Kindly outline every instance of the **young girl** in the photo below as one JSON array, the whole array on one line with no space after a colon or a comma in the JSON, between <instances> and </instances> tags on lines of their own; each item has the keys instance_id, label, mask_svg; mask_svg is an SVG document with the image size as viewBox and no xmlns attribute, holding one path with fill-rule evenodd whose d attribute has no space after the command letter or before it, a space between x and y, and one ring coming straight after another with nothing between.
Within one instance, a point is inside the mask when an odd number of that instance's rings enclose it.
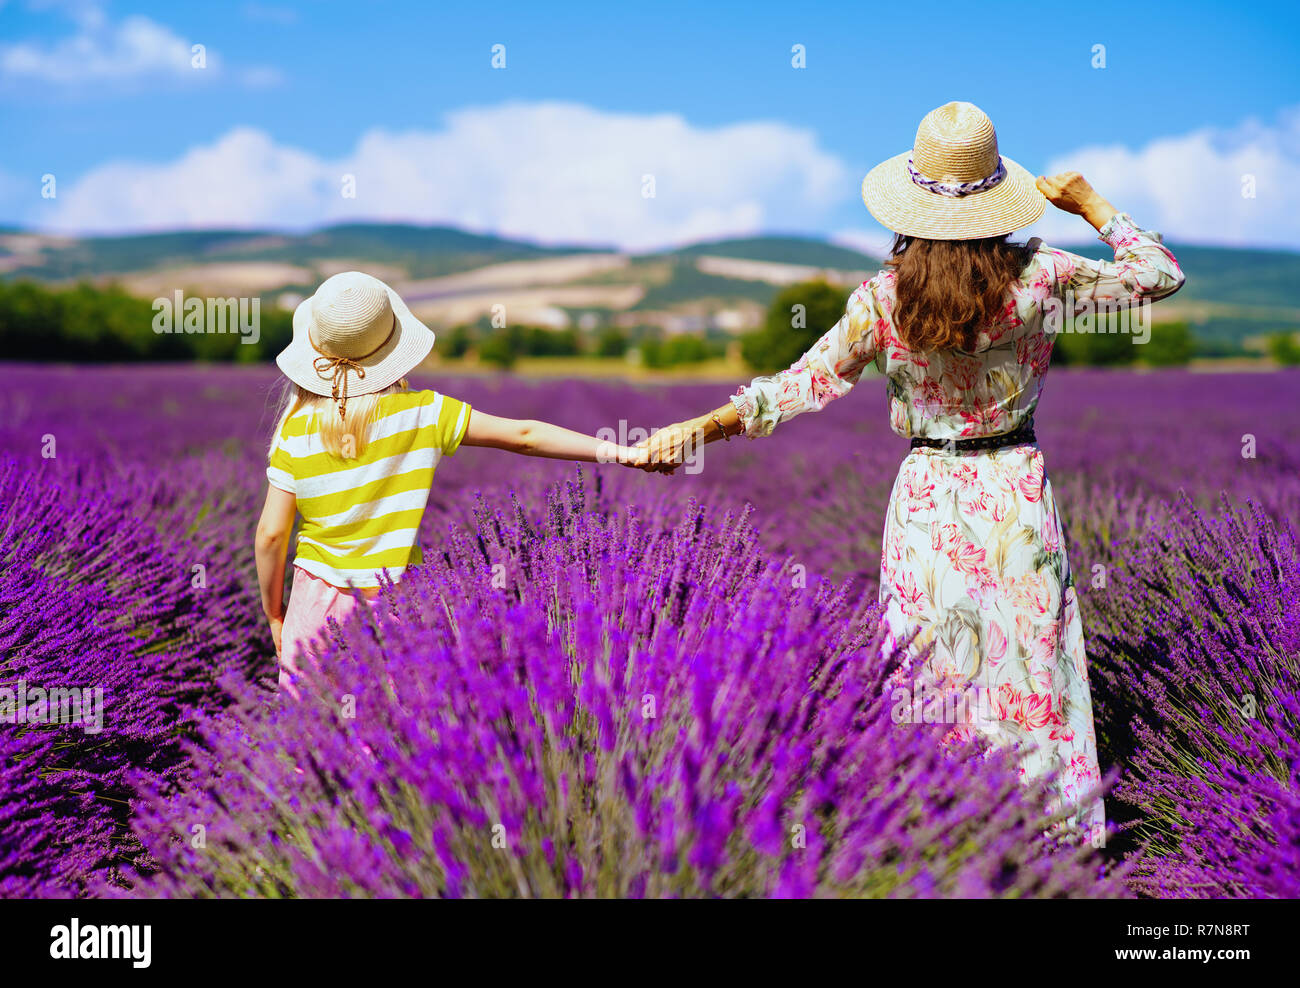
<instances>
[{"instance_id":1,"label":"young girl","mask_svg":"<svg viewBox=\"0 0 1300 988\"><path fill-rule=\"evenodd\" d=\"M280 662L279 686L296 698L300 659L311 657L310 646L329 618L341 619L360 601L374 601L381 571L396 581L408 566L423 561L416 539L437 464L462 444L493 447L527 455L648 467L645 453L542 422L498 418L435 391L409 391L405 377L430 354L435 336L384 282L357 271L331 276L294 311L292 341L276 361L292 385L270 446L267 496L254 541L262 603ZM293 522L299 511L303 517L288 608L282 602L285 560Z\"/></svg>"}]
</instances>

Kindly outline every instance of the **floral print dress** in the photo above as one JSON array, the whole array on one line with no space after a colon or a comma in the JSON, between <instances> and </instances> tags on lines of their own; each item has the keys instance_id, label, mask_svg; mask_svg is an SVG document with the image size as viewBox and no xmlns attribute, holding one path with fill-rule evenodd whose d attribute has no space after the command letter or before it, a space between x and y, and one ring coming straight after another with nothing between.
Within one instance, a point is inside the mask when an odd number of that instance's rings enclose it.
<instances>
[{"instance_id":1,"label":"floral print dress","mask_svg":"<svg viewBox=\"0 0 1300 988\"><path fill-rule=\"evenodd\" d=\"M1020 747L1023 776L1055 775L1056 806L1071 813L1067 826L1097 835L1105 828L1102 801L1088 796L1100 781L1083 634L1074 582L1061 536L1062 526L1039 444L1030 443L977 452L918 447L904 459L894 484L885 522L880 591L891 641L911 641L911 655L928 654L924 680L962 695L954 732L959 736L981 735ZM893 327L894 271L882 271L852 294L844 317L785 372L758 378L731 398L749 437L767 436L778 423L846 394L872 362L886 375L892 430L902 436L945 440L1006 434L1033 420L1061 317L1167 297L1181 286L1185 276L1157 234L1138 229L1128 214L1118 213L1101 229L1100 238L1115 250L1115 262L1098 262L1039 244L1009 296L1000 321L982 332L973 351L912 352L897 339Z\"/></svg>"}]
</instances>

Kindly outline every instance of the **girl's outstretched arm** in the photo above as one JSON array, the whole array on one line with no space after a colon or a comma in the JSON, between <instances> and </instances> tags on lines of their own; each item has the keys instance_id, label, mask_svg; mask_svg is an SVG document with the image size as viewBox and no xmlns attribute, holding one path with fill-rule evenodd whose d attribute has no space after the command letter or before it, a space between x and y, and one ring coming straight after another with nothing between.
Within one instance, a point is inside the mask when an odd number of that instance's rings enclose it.
<instances>
[{"instance_id":1,"label":"girl's outstretched arm","mask_svg":"<svg viewBox=\"0 0 1300 988\"><path fill-rule=\"evenodd\" d=\"M462 445L491 447L525 455L593 462L615 462L630 466L647 467L648 455L645 450L621 445L541 421L509 419L490 415L476 409L471 414Z\"/></svg>"},{"instance_id":2,"label":"girl's outstretched arm","mask_svg":"<svg viewBox=\"0 0 1300 988\"><path fill-rule=\"evenodd\" d=\"M281 650L281 636L284 614L283 589L287 551L296 512L296 496L269 484L267 497L257 527L254 545L256 565L263 609L270 625L277 657Z\"/></svg>"}]
</instances>

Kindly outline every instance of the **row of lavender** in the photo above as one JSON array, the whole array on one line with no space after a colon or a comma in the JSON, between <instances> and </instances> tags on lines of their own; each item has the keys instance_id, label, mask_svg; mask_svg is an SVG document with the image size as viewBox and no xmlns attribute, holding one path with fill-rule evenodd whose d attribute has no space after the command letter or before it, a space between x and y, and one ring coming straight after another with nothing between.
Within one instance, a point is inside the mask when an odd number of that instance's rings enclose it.
<instances>
[{"instance_id":1,"label":"row of lavender","mask_svg":"<svg viewBox=\"0 0 1300 988\"><path fill-rule=\"evenodd\" d=\"M1067 522L1089 637L1104 767L1123 771L1107 808L1129 830L1101 853L1056 848L1041 837L1042 792L1021 788L1007 762L942 744L942 731L894 724L878 697L895 664L872 640L879 529L902 443L886 431L878 383L762 442L708 447L698 472L666 478L602 467L560 496L573 468L466 449L440 469L424 538L430 565L395 591L379 624L346 628L310 701L285 710L249 681L271 669L247 549L273 407L272 376L255 369L0 369L3 517L0 541L0 684L96 684L105 692L103 729L3 724L0 894L49 894L131 887L132 894L1047 894L1270 895L1300 890L1295 823L1300 722L1300 570L1289 520L1300 500L1294 377L1055 373L1038 424ZM653 428L717 403L718 389L482 380L444 382L447 390L492 413L549 418L583 430Z\"/></svg>"},{"instance_id":2,"label":"row of lavender","mask_svg":"<svg viewBox=\"0 0 1300 988\"><path fill-rule=\"evenodd\" d=\"M661 518L593 511L575 482L536 513L484 510L479 526L447 540L443 554L391 594L380 617L344 628L302 702L270 709L246 688L238 711L209 725L197 761L198 785L173 800L153 791L139 825L161 870L136 891L162 895L565 895L638 896L868 894L1046 895L1074 891L1113 895L1123 888L1118 876L1102 876L1090 850L1059 849L1042 836L1043 791L1022 789L1010 760L943 746L943 725L897 726L887 679L900 670L870 635L871 617L825 585L812 591L760 549L744 517L708 520L697 509L666 533Z\"/></svg>"}]
</instances>

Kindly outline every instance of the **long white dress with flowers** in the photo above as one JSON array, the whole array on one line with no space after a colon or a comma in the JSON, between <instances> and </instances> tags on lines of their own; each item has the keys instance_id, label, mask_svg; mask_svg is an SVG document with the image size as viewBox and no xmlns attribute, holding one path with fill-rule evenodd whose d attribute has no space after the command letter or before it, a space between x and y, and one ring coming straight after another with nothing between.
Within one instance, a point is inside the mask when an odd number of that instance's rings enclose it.
<instances>
[{"instance_id":1,"label":"long white dress with flowers","mask_svg":"<svg viewBox=\"0 0 1300 988\"><path fill-rule=\"evenodd\" d=\"M1082 627L1057 507L1037 442L987 451L914 450L904 459L893 488L885 524L880 591L891 638L911 641L914 655L929 650L925 678L963 694L958 735L977 731L1000 742L1019 743L1023 775L1056 774L1057 806L1071 812L1070 827L1096 834L1105 826L1102 801L1088 796L1100 780ZM1002 319L981 334L974 351L911 352L897 340L893 327L894 271L881 271L852 294L844 317L785 372L756 379L732 398L748 436L767 436L778 423L846 394L873 361L887 377L891 427L898 435L942 440L1005 434L1033 419L1059 324L1052 317L1163 298L1179 289L1185 277L1158 235L1138 229L1128 215L1120 212L1099 233L1115 252L1115 262L1099 262L1040 245L1010 292Z\"/></svg>"}]
</instances>

